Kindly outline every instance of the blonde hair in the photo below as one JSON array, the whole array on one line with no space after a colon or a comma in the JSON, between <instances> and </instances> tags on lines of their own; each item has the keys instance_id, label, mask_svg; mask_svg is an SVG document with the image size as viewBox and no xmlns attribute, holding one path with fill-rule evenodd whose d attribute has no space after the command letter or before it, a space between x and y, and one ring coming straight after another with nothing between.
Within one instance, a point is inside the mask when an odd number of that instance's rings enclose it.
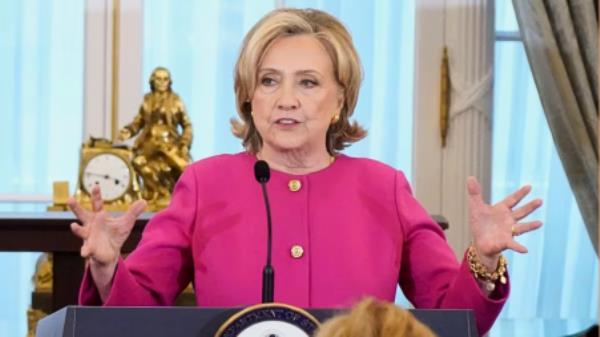
<instances>
[{"instance_id":1,"label":"blonde hair","mask_svg":"<svg viewBox=\"0 0 600 337\"><path fill-rule=\"evenodd\" d=\"M356 106L362 75L359 57L353 45L351 36L344 26L334 17L322 11L311 9L296 9L286 8L272 11L264 17L249 31L244 40L235 68L235 85L236 105L241 121L232 119L232 130L235 135L243 140L244 148L253 153L257 153L262 145L262 138L256 129L251 116L252 110L250 101L256 88L258 77L258 70L267 51L277 38L290 36L307 34L313 36L320 41L329 55L333 64L334 76L343 93L343 103L338 120L330 125L326 138L326 145L328 152L332 155L366 136L366 130L355 122L351 123L349 119L353 113Z\"/></svg>"},{"instance_id":2,"label":"blonde hair","mask_svg":"<svg viewBox=\"0 0 600 337\"><path fill-rule=\"evenodd\" d=\"M349 313L334 317L323 324L316 333L315 337L435 337L436 335L426 326L419 321L409 312L391 303L383 302L368 298L356 304Z\"/></svg>"}]
</instances>

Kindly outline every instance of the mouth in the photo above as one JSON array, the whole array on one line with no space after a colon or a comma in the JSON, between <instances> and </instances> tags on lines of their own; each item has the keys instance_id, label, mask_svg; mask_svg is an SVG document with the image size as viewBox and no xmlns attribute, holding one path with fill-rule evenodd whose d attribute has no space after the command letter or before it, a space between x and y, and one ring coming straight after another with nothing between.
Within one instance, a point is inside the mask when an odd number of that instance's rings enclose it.
<instances>
[{"instance_id":1,"label":"mouth","mask_svg":"<svg viewBox=\"0 0 600 337\"><path fill-rule=\"evenodd\" d=\"M283 126L292 126L300 123L299 121L291 118L280 118L275 121L275 124Z\"/></svg>"}]
</instances>

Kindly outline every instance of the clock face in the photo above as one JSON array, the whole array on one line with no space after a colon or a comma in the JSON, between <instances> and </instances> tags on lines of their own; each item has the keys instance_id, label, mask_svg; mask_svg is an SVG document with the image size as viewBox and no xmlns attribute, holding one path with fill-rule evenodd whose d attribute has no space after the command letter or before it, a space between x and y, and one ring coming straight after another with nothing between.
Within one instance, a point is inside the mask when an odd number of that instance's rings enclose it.
<instances>
[{"instance_id":1,"label":"clock face","mask_svg":"<svg viewBox=\"0 0 600 337\"><path fill-rule=\"evenodd\" d=\"M90 159L84 169L82 179L83 187L90 195L94 185L100 185L102 198L107 201L112 201L122 196L128 190L130 182L130 172L129 167L125 161L117 155L111 154L99 154Z\"/></svg>"}]
</instances>

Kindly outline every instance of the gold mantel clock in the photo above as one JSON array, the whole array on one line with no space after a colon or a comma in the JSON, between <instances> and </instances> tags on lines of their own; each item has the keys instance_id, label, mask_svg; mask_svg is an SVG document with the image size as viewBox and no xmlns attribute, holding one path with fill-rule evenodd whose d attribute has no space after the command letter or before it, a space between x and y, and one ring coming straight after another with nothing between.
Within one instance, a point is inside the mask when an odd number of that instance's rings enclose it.
<instances>
[{"instance_id":1,"label":"gold mantel clock","mask_svg":"<svg viewBox=\"0 0 600 337\"><path fill-rule=\"evenodd\" d=\"M124 146L114 146L110 140L91 138L88 142L83 144L81 151L81 155L78 182L75 197L85 208L91 208L91 192L93 187L99 185L104 203L106 209L115 211L126 210L129 205L134 201L140 199L140 190L135 169L131 165L133 154L131 150Z\"/></svg>"}]
</instances>

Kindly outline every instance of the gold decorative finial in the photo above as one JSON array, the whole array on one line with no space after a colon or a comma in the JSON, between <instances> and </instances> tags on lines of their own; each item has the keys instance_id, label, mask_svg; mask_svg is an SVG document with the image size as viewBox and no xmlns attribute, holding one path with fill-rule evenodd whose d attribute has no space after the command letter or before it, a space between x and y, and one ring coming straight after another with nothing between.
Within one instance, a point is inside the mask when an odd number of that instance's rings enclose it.
<instances>
[{"instance_id":1,"label":"gold decorative finial","mask_svg":"<svg viewBox=\"0 0 600 337\"><path fill-rule=\"evenodd\" d=\"M119 72L119 59L120 37L120 0L115 0L113 3L113 14L112 18L113 22L112 28L112 70L111 107L111 140L114 141L117 135L118 121L118 114Z\"/></svg>"},{"instance_id":2,"label":"gold decorative finial","mask_svg":"<svg viewBox=\"0 0 600 337\"><path fill-rule=\"evenodd\" d=\"M448 130L449 128L449 122L450 98L451 100L450 91L451 83L450 79L449 64L448 55L446 46L444 46L441 67L440 95L440 131L442 147L446 146Z\"/></svg>"}]
</instances>

